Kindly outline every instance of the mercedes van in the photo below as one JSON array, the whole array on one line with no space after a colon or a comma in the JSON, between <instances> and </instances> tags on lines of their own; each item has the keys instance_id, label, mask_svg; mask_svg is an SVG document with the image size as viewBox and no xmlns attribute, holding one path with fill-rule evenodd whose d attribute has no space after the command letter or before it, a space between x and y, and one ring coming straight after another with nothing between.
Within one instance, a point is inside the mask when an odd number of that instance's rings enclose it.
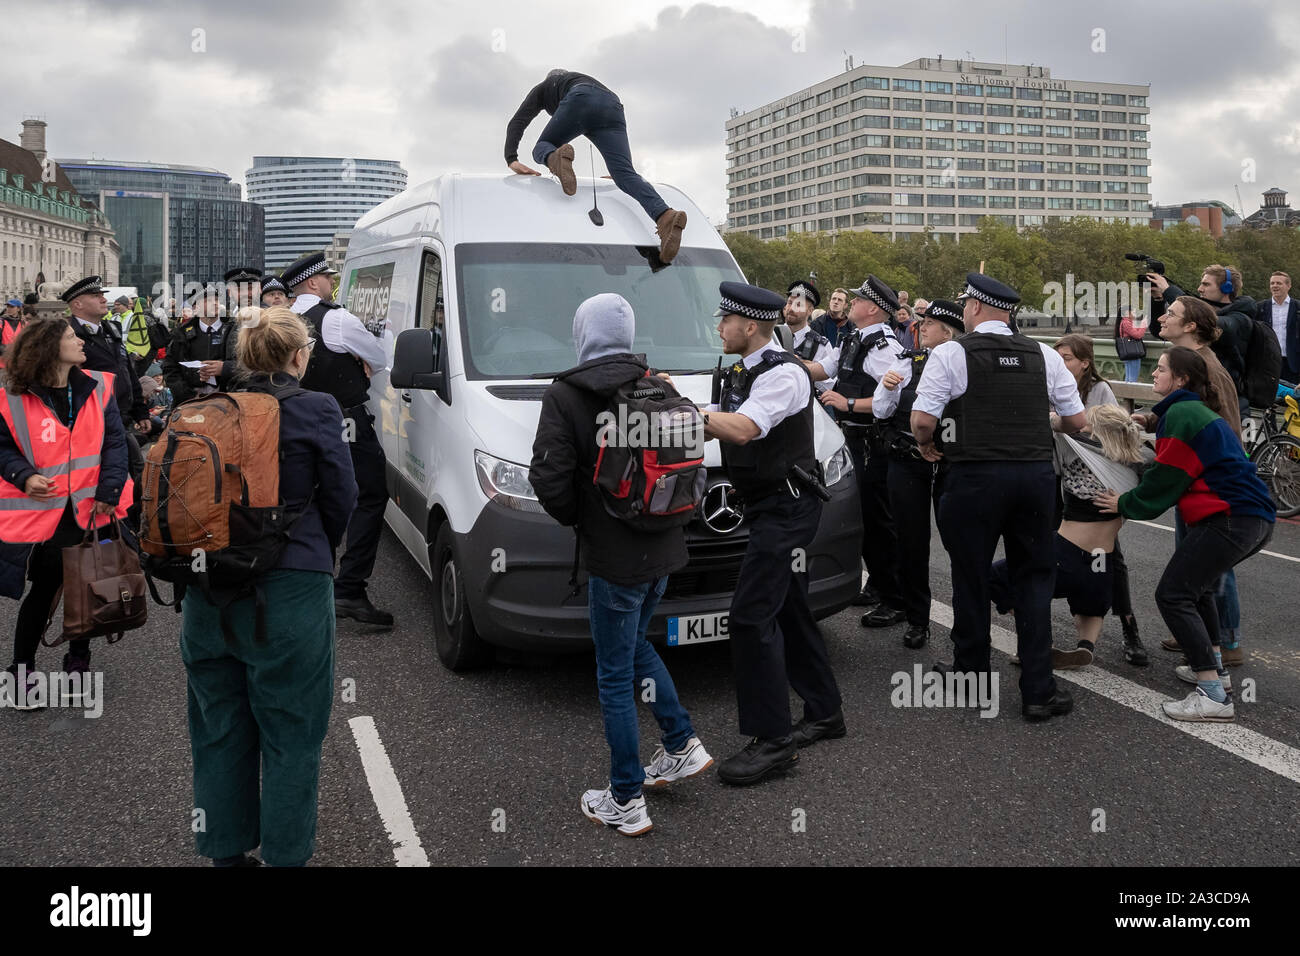
<instances>
[{"instance_id":1,"label":"mercedes van","mask_svg":"<svg viewBox=\"0 0 1300 956\"><path fill-rule=\"evenodd\" d=\"M670 372L680 392L701 404L710 402L712 372L722 355L714 317L720 281L744 279L729 250L697 205L673 187L658 187L666 202L690 216L680 251L669 267L659 262L654 227L639 206L607 180L585 181L577 196L568 197L547 177L448 174L411 188L364 215L352 230L338 298L385 342L391 371L373 376L370 395L388 465L388 524L433 582L436 612L430 624L440 661L455 671L485 660L489 644L528 650L576 648L590 642L586 593L570 586L576 535L545 514L527 479L542 395L554 375L576 364L571 322L578 304L594 294L614 291L630 301L636 317L636 350L655 368ZM710 475L703 504L687 531L690 564L671 576L648 633L657 642L682 645L726 639L728 608L747 541L745 521L721 468L717 442L708 442L705 461ZM855 477L838 428L819 410L814 439L831 496L807 560L812 608L822 618L848 606L860 590L860 511ZM588 200L599 206L600 216L589 216Z\"/></svg>"}]
</instances>

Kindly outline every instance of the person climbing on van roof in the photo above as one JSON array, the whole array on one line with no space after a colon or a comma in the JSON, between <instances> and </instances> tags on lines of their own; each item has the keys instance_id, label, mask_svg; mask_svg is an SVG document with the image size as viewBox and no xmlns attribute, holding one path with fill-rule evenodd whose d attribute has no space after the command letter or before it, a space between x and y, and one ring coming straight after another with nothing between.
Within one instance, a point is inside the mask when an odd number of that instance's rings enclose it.
<instances>
[{"instance_id":1,"label":"person climbing on van roof","mask_svg":"<svg viewBox=\"0 0 1300 956\"><path fill-rule=\"evenodd\" d=\"M558 179L566 195L575 195L578 182L573 168L574 150L570 141L578 135L586 135L600 153L616 185L639 203L655 223L660 245L660 260L669 264L677 253L687 218L685 211L671 209L655 189L637 173L632 164L623 105L615 94L594 78L585 74L556 69L529 92L508 124L505 145L505 161L515 173L523 175L541 174L518 160L518 147L525 129L542 109L551 117L533 150L534 161L545 165Z\"/></svg>"}]
</instances>

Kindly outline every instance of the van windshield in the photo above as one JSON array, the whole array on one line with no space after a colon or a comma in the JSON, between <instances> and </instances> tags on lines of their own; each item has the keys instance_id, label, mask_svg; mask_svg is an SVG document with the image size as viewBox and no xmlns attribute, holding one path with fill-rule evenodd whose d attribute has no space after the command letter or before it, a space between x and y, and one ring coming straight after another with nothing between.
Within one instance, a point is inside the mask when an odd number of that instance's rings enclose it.
<instances>
[{"instance_id":1,"label":"van windshield","mask_svg":"<svg viewBox=\"0 0 1300 956\"><path fill-rule=\"evenodd\" d=\"M726 251L682 248L671 265L653 274L646 256L653 248L621 245L531 244L475 243L456 246L458 297L466 374L470 379L523 378L562 371L577 365L572 333L574 313L582 301L598 293L618 293L630 302L635 316L634 353L645 353L649 366L666 370L704 370L713 368L722 350L713 315L719 301L719 282L744 278Z\"/></svg>"}]
</instances>

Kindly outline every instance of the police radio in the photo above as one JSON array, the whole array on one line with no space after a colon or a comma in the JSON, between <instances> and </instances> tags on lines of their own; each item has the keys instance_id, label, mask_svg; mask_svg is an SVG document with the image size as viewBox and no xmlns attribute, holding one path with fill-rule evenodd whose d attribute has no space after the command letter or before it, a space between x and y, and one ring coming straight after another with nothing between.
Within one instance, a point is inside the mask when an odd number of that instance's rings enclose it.
<instances>
[{"instance_id":1,"label":"police radio","mask_svg":"<svg viewBox=\"0 0 1300 956\"><path fill-rule=\"evenodd\" d=\"M718 360L717 366L713 372L711 390L711 402L715 407L720 405L723 373L722 362L721 355Z\"/></svg>"}]
</instances>

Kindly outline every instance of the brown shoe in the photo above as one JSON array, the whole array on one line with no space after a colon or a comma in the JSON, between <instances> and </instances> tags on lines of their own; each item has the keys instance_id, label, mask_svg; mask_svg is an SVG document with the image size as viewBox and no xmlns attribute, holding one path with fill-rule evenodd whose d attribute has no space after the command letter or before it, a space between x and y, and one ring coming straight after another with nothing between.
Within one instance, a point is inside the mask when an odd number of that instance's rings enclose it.
<instances>
[{"instance_id":1,"label":"brown shoe","mask_svg":"<svg viewBox=\"0 0 1300 956\"><path fill-rule=\"evenodd\" d=\"M680 211L669 208L657 220L656 229L660 242L659 259L666 264L670 263L676 255L680 245L682 232L687 222L687 215L684 211Z\"/></svg>"},{"instance_id":2,"label":"brown shoe","mask_svg":"<svg viewBox=\"0 0 1300 956\"><path fill-rule=\"evenodd\" d=\"M1093 660L1093 652L1085 648L1077 648L1065 651L1053 647L1051 652L1053 669L1077 669L1091 664Z\"/></svg>"},{"instance_id":3,"label":"brown shoe","mask_svg":"<svg viewBox=\"0 0 1300 956\"><path fill-rule=\"evenodd\" d=\"M1246 657L1246 652L1239 644L1235 649L1221 648L1221 655L1223 664L1228 667L1233 667L1240 666L1245 663Z\"/></svg>"},{"instance_id":4,"label":"brown shoe","mask_svg":"<svg viewBox=\"0 0 1300 956\"><path fill-rule=\"evenodd\" d=\"M577 190L577 179L573 168L574 148L569 144L565 144L556 149L547 157L546 164L551 173L559 179L563 192L567 195L575 195Z\"/></svg>"},{"instance_id":5,"label":"brown shoe","mask_svg":"<svg viewBox=\"0 0 1300 956\"><path fill-rule=\"evenodd\" d=\"M1174 652L1181 652L1182 648L1175 638L1171 636L1162 640L1160 645L1163 650Z\"/></svg>"}]
</instances>

